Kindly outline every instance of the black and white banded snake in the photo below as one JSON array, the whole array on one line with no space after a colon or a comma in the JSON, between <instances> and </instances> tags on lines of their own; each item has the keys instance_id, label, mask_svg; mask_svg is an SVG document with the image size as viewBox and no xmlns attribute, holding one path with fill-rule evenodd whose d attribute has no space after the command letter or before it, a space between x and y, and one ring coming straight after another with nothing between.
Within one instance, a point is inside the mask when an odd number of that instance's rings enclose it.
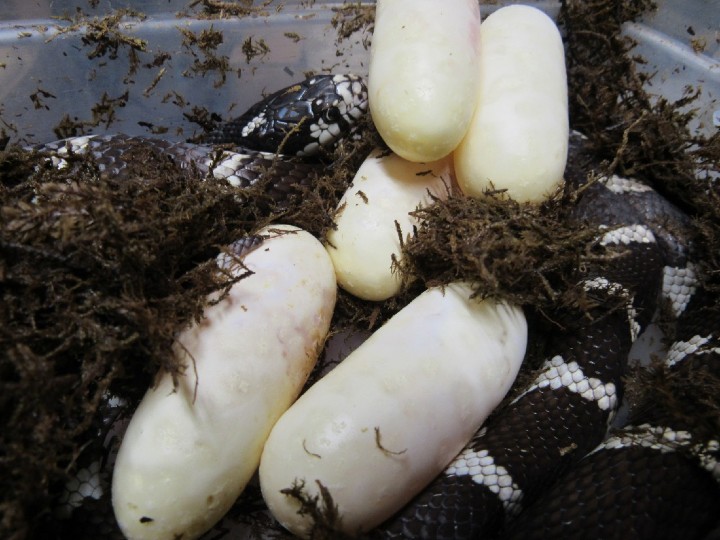
<instances>
[{"instance_id":1,"label":"black and white banded snake","mask_svg":"<svg viewBox=\"0 0 720 540\"><path fill-rule=\"evenodd\" d=\"M131 149L140 146L152 149L175 160L182 168L195 167L200 175L226 181L234 187L243 188L252 185L263 171L263 166L270 162L281 167L274 173L271 197L279 199L290 186L303 181L304 161L293 158L312 157L353 132L357 121L363 116L367 108L367 92L364 80L354 75L319 75L280 90L262 100L236 119L222 123L215 129L201 136L198 143L173 141L157 138L117 134L75 137L37 146L36 150L49 153L57 166L63 166L64 157L71 153L91 153L103 174L121 175L127 166L126 155ZM283 159L277 159L280 151Z\"/></svg>"},{"instance_id":2,"label":"black and white banded snake","mask_svg":"<svg viewBox=\"0 0 720 540\"><path fill-rule=\"evenodd\" d=\"M578 219L606 229L598 241L606 251L618 250L624 254L602 265L586 264L577 283L596 302L619 302L625 307L578 328L557 335L553 351L532 384L492 419L439 479L397 516L371 536L381 538L467 538L516 536L545 538L592 537L592 527L606 527L610 532L602 537L675 537L680 531L691 538L693 524L699 535L713 525L712 509L720 502L720 490L709 474L718 474L716 441L691 442L681 426L646 425L606 438L608 427L620 403L628 351L639 329L646 326L657 306L659 290L671 295L680 316L693 288L692 263L677 231L689 227L686 217L649 188L633 181L612 177L589 186L574 212ZM259 173L252 161L268 159L272 154L242 154L226 151L219 157L213 147L153 139L102 136L79 138L43 146L60 163L65 152L90 150L111 175L123 172L122 151L129 144L146 144L241 188L253 183ZM349 127L364 111L364 88L360 80L343 76L321 78L343 85L338 97L345 108L317 124L307 121L296 129L312 141L299 143L271 134L269 146L257 149L270 151L281 142L289 153L309 154L316 149L316 142L331 142L340 133L339 126ZM694 333L684 341L681 315L677 342L667 357L681 369L689 360L707 363L718 354L712 336L714 328L707 329L699 346ZM206 143L221 143L258 132L273 121L254 107L243 119L207 136ZM632 488L632 481L639 476L629 469L656 460L667 471L680 471L693 482L675 490L651 483L663 475L641 473L642 483ZM629 489L648 490L645 499L633 494L629 501L614 496ZM673 451L677 448L692 448L702 469L683 453ZM310 87L303 84L290 87L302 97ZM309 113L313 101L321 98L311 93L312 99L301 101ZM290 187L302 176L284 176ZM602 470L625 471L629 474L607 475ZM668 488L675 498L659 498ZM671 510L682 504L680 518ZM575 171L583 180L588 171ZM281 92L274 96L287 97L293 93ZM581 319L580 311L568 317Z\"/></svg>"}]
</instances>

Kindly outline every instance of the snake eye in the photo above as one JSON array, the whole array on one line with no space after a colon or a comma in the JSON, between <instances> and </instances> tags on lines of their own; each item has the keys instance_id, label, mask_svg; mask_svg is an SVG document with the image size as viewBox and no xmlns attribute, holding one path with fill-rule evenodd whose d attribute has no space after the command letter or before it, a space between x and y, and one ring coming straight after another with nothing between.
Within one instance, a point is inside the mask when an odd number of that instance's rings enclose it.
<instances>
[{"instance_id":1,"label":"snake eye","mask_svg":"<svg viewBox=\"0 0 720 540\"><path fill-rule=\"evenodd\" d=\"M335 123L341 120L342 115L341 112L337 106L337 102L334 102L331 106L327 108L323 116L328 123Z\"/></svg>"}]
</instances>

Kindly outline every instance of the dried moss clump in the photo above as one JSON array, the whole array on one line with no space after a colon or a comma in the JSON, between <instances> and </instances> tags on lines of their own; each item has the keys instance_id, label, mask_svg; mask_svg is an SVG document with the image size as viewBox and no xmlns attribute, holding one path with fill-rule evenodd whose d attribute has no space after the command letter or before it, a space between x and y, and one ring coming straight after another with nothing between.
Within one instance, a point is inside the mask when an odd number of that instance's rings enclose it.
<instances>
[{"instance_id":1,"label":"dried moss clump","mask_svg":"<svg viewBox=\"0 0 720 540\"><path fill-rule=\"evenodd\" d=\"M374 28L375 10L375 5L363 5L359 3L357 4L347 4L336 8L332 8L334 15L331 22L333 27L337 29L338 43L348 38L358 31L366 31L371 33Z\"/></svg>"},{"instance_id":2,"label":"dried moss clump","mask_svg":"<svg viewBox=\"0 0 720 540\"><path fill-rule=\"evenodd\" d=\"M571 122L574 127L587 135L594 154L603 161L605 171L638 178L649 184L692 216L696 225L692 257L699 269L707 305L698 319L715 326L707 331L717 332L720 327L720 258L720 190L711 177L720 174L720 131L707 137L690 133L686 125L693 114L679 111L692 102L700 92L700 88L688 88L685 98L673 103L661 98L653 102L642 86L647 78L637 73L634 59L629 53L632 43L620 34L621 24L655 7L651 1L620 2L609 0L594 0L590 2L566 1L563 6L561 21L567 30L567 52ZM646 418L695 431L700 438L717 438L720 434L720 371L707 365L668 370L659 359L649 369L637 368L628 378L628 386L638 422Z\"/></svg>"},{"instance_id":3,"label":"dried moss clump","mask_svg":"<svg viewBox=\"0 0 720 540\"><path fill-rule=\"evenodd\" d=\"M606 172L638 178L650 184L669 199L691 212L698 202L694 194L702 189L698 184L698 173L702 170L717 170L720 163L720 137L717 133L708 139L688 132L687 124L693 113L681 113L679 109L693 102L700 89L689 88L686 96L676 103L662 98L653 101L643 87L649 77L637 72L636 59L631 55L632 41L621 34L621 25L656 7L650 0L636 0L632 2L620 2L616 0L594 0L587 2L565 1L559 20L567 31L566 40L571 126L588 136L594 152L599 158L605 160Z\"/></svg>"},{"instance_id":4,"label":"dried moss clump","mask_svg":"<svg viewBox=\"0 0 720 540\"><path fill-rule=\"evenodd\" d=\"M308 536L314 540L342 540L349 537L337 531L341 518L337 506L334 502L331 493L320 481L316 480L319 492L316 496L309 495L305 489L304 481L297 482L289 488L281 490L283 494L296 501L300 506L297 514L309 516L313 525Z\"/></svg>"},{"instance_id":5,"label":"dried moss clump","mask_svg":"<svg viewBox=\"0 0 720 540\"><path fill-rule=\"evenodd\" d=\"M193 0L188 7L194 9L201 8L197 15L200 18L210 19L252 16L269 16L270 12L267 8L272 4L273 0L262 0L258 6L254 6L254 0L239 0L235 1L221 0Z\"/></svg>"},{"instance_id":6,"label":"dried moss clump","mask_svg":"<svg viewBox=\"0 0 720 540\"><path fill-rule=\"evenodd\" d=\"M720 369L706 363L694 362L690 365L674 369L667 367L657 359L649 368L639 367L632 369L628 377L631 392L629 398L634 406L633 424L649 421L657 425L667 425L679 429L685 429L691 432L695 441L704 443L711 440L717 440L720 433L720 404L717 399L720 394ZM709 355L708 361L717 362L717 355ZM716 311L711 315L715 321L720 320Z\"/></svg>"},{"instance_id":7,"label":"dried moss clump","mask_svg":"<svg viewBox=\"0 0 720 540\"><path fill-rule=\"evenodd\" d=\"M182 45L193 55L193 63L188 71L183 74L186 76L197 74L203 76L216 71L219 77L213 82L213 88L219 88L225 83L228 72L232 71L229 62L229 57L225 55L218 55L217 50L224 40L223 33L212 28L202 30L197 34L188 29L180 28L179 29L183 36ZM194 48L198 48L198 53L194 52Z\"/></svg>"},{"instance_id":8,"label":"dried moss clump","mask_svg":"<svg viewBox=\"0 0 720 540\"><path fill-rule=\"evenodd\" d=\"M178 328L200 315L207 294L228 285L206 260L251 223L255 216L238 215L232 191L198 182L166 161L148 161L157 165L123 181L102 177L91 160L77 160L72 174L60 172L35 155L11 149L0 155L1 186L0 191L0 278L2 294L0 317L0 417L3 421L1 475L7 481L2 496L3 521L0 530L11 530L20 523L32 524L51 503L52 492L72 468L89 436L98 426L97 410L105 393L110 392L137 398L161 364L178 371L168 353ZM39 167L40 172L28 175L30 167Z\"/></svg>"},{"instance_id":9,"label":"dried moss clump","mask_svg":"<svg viewBox=\"0 0 720 540\"><path fill-rule=\"evenodd\" d=\"M476 294L481 297L507 300L517 304L532 305L539 308L554 306L564 291L573 285L572 279L587 243L597 235L594 230L570 225L564 211L568 206L568 199L559 196L542 205L520 204L498 194L490 194L481 200L455 196L414 213L422 222L415 238L405 246L406 259L400 264L401 270L419 276L427 286L440 285L456 280L474 281Z\"/></svg>"}]
</instances>

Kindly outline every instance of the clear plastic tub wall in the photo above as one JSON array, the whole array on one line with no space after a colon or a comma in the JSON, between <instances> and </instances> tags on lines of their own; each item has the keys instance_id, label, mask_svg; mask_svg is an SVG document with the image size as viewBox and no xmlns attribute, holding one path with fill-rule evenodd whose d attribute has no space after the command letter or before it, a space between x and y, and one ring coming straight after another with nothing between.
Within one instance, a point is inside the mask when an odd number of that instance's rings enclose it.
<instances>
[{"instance_id":1,"label":"clear plastic tub wall","mask_svg":"<svg viewBox=\"0 0 720 540\"><path fill-rule=\"evenodd\" d=\"M164 137L184 138L198 129L182 115L202 106L224 118L240 113L266 93L303 79L305 72L353 72L366 75L369 33L360 32L337 44L337 32L331 23L336 9L344 5L294 1L272 2L251 17L200 19L190 0L100 0L94 9L87 0L5 0L0 6L0 119L11 140L24 143L46 142L57 138L52 129L65 115L76 122L90 122L93 118L92 108L105 100L125 105L115 107L113 122L86 128L90 132L110 131L131 134L145 134L161 131ZM114 60L108 54L89 59L97 44L82 42L87 26L65 34L57 28L69 28L79 9L93 20L121 9L131 9L144 15L144 19L127 15L118 26L118 32L143 41L143 50L132 51L126 44L120 47ZM217 70L202 74L193 68L208 59L198 46L187 46L186 31L197 35L209 28L222 32L223 41L214 52L215 57L226 59L228 67L225 83ZM552 15L558 14L559 2L534 2ZM138 69L131 73L130 54L137 54ZM252 45L258 53L249 59L245 51Z\"/></svg>"},{"instance_id":2,"label":"clear plastic tub wall","mask_svg":"<svg viewBox=\"0 0 720 540\"><path fill-rule=\"evenodd\" d=\"M369 35L362 31L339 43L331 21L341 3L329 4L297 1L271 2L255 15L243 18L200 19L190 0L99 0L95 8L86 0L7 0L0 4L0 120L11 140L26 143L44 142L57 138L52 129L67 115L70 120L91 123L94 105L104 102L117 104L111 123L104 117L98 126L85 128L90 132L112 131L133 134L161 133L164 137L185 138L198 129L182 115L200 106L223 117L239 113L265 93L292 83L309 71L347 71L366 74ZM658 1L658 10L625 27L626 34L638 42L635 52L646 60L639 68L654 75L647 89L675 101L690 88L701 87L700 98L690 106L698 110L692 127L708 133L720 125L720 33L720 10L716 1ZM119 23L118 32L142 41L143 49L132 51L128 45L121 45L114 60L110 53L90 58L97 44L82 42L87 26L64 34L57 29L69 27L80 10L91 18L100 18L119 9L131 9L147 18L127 16ZM198 46L188 46L184 31L199 35L203 29L221 30L224 40L213 54L227 61L226 83L217 70L204 74L193 69L208 59ZM536 5L555 18L561 5L559 1L523 2ZM485 15L505 4L515 2L489 2L482 6ZM130 55L137 55L137 70L131 70ZM249 59L245 51L252 45L258 53Z\"/></svg>"}]
</instances>

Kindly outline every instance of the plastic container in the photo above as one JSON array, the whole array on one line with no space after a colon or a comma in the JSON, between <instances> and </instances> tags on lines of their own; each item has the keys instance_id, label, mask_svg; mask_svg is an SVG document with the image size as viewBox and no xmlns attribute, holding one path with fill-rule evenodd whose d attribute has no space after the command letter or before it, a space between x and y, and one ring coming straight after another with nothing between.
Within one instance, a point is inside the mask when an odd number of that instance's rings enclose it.
<instances>
[{"instance_id":1,"label":"plastic container","mask_svg":"<svg viewBox=\"0 0 720 540\"><path fill-rule=\"evenodd\" d=\"M249 17L203 18L202 3L188 0L98 0L95 8L86 0L6 0L0 4L0 124L13 141L36 143L58 138L52 129L67 115L71 121L90 123L84 128L88 132L116 131L131 134L154 133L173 138L188 138L199 128L183 115L191 115L195 106L224 117L239 113L266 93L303 78L304 72L349 71L366 74L369 33L363 30L340 42L332 21L342 3L302 2L298 0L272 1ZM637 68L652 75L647 90L675 101L690 88L701 88L700 96L690 107L697 109L697 117L690 125L707 135L720 126L720 11L715 1L660 0L657 10L624 27L627 36L638 42L633 52L647 60ZM80 11L97 21L121 8L144 14L144 19L127 14L116 27L119 34L142 40L144 50L133 50L126 44L118 46L114 60L112 48L90 59L100 42L93 41L86 26L67 32ZM196 45L189 44L188 32L198 36L208 28L223 32L223 41L211 54L227 63L224 83L220 70L198 71L211 58ZM529 1L556 18L560 8L560 1ZM107 114L93 121L93 107L104 102L114 107L112 118ZM484 16L512 1L481 2ZM131 69L131 55L137 57L137 69ZM248 47L255 48L255 56L246 54ZM349 3L346 7L372 4Z\"/></svg>"},{"instance_id":2,"label":"plastic container","mask_svg":"<svg viewBox=\"0 0 720 540\"><path fill-rule=\"evenodd\" d=\"M273 2L246 18L204 18L202 6L189 9L190 0L126 0L122 2L99 1L96 8L89 8L87 0L64 0L25 2L12 0L0 6L0 111L6 132L16 141L37 143L57 139L53 129L66 114L71 120L93 122L93 106L104 101L117 104L111 123L105 115L98 126L86 126L89 132L121 132L134 135L157 133L169 138L188 138L199 128L184 117L199 106L224 118L238 115L267 93L303 79L306 71L364 72L367 53L362 43L368 36L360 33L337 45L336 32L330 23L334 13L328 5L306 6L299 1ZM93 41L90 26L65 33L79 10L96 22L119 9L132 9L146 17L140 18L129 13L117 24L117 35L109 34L111 40L121 35L142 41L143 50L133 50L127 43L91 58L101 42ZM215 49L204 51L191 41L207 30L221 31L223 40ZM220 61L227 67L202 72L203 63ZM132 70L133 56L137 59L137 68Z\"/></svg>"},{"instance_id":3,"label":"plastic container","mask_svg":"<svg viewBox=\"0 0 720 540\"><path fill-rule=\"evenodd\" d=\"M306 72L352 72L366 76L370 34L366 27L340 41L332 20L343 6L349 12L341 19L351 23L353 13L374 2L343 4L293 0L271 1L247 17L205 18L202 3L189 0L33 0L3 0L0 4L0 129L10 141L26 144L47 142L60 137L56 128L65 118L87 133L121 132L133 135L150 135L185 140L201 130L190 118L203 109L222 118L236 117L265 94L302 79ZM645 59L637 68L652 75L646 88L651 94L677 100L690 89L700 89L699 98L689 106L697 111L690 127L708 136L720 127L720 10L715 0L656 0L657 10L623 27L626 35L637 42L633 53ZM92 33L93 26L121 9L131 10L106 32L107 42ZM192 41L206 31L221 31L223 39L216 48L204 49ZM560 1L521 2L534 5L556 18L560 9ZM513 1L481 2L483 16ZM230 520L225 525L232 528L232 538L245 538L242 526ZM647 358L649 340L633 351L634 358ZM73 27L80 11L94 24ZM223 63L224 69L202 69L212 61ZM112 43L121 40L116 49Z\"/></svg>"},{"instance_id":4,"label":"plastic container","mask_svg":"<svg viewBox=\"0 0 720 540\"><path fill-rule=\"evenodd\" d=\"M635 22L624 24L623 32L637 44L631 53L645 59L637 64L637 68L642 72L653 76L646 86L648 93L675 101L698 88L700 92L698 98L686 108L695 110L695 118L689 123L689 127L707 136L720 129L720 5L714 0L659 0L655 11L648 13Z\"/></svg>"},{"instance_id":5,"label":"plastic container","mask_svg":"<svg viewBox=\"0 0 720 540\"><path fill-rule=\"evenodd\" d=\"M86 133L119 132L135 135L156 134L172 138L187 138L200 129L186 118L197 106L225 118L238 115L265 94L303 79L306 71L367 73L369 33L363 30L340 42L331 20L345 4L274 0L247 17L207 18L201 3L188 0L99 0L93 9L87 0L6 0L0 4L0 125L14 142L41 143L60 138L53 130L67 114L71 121L85 123ZM126 43L98 55L95 50L103 43L92 39L93 28L84 26L68 32L80 11L96 23L121 9L133 10L146 18L127 14L108 35L112 40L121 35L143 41L143 50L134 50ZM210 55L227 63L225 72L214 68L202 74L202 64L214 60L196 44L192 45L188 32L200 38L203 30L222 31L223 41ZM556 17L561 2L555 1L530 2ZM99 104L113 107L113 115L95 116L92 108ZM508 2L494 2L483 11L487 13ZM345 7L361 9L361 3L354 3ZM131 69L135 55L137 68ZM353 13L343 18L350 22Z\"/></svg>"}]
</instances>

